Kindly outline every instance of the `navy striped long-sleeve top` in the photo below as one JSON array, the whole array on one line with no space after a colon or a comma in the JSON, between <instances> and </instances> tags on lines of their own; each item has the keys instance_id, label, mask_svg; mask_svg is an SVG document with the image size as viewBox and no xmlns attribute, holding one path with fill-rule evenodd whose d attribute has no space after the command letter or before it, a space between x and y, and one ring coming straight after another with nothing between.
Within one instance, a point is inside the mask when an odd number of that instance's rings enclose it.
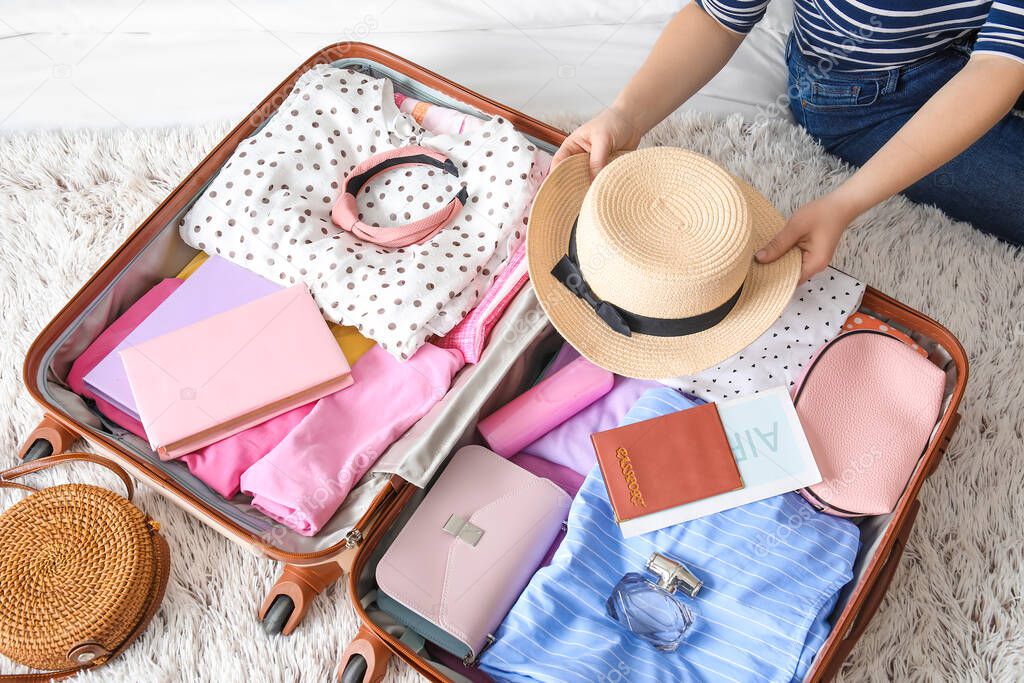
<instances>
[{"instance_id":1,"label":"navy striped long-sleeve top","mask_svg":"<svg viewBox=\"0 0 1024 683\"><path fill-rule=\"evenodd\" d=\"M866 71L887 69L912 63L932 55L952 42L976 32L974 52L998 54L1024 63L1024 0L795 0L794 32L797 46L802 53L839 71ZM764 16L769 0L697 0L698 4L711 16L729 30L745 35Z\"/></svg>"}]
</instances>

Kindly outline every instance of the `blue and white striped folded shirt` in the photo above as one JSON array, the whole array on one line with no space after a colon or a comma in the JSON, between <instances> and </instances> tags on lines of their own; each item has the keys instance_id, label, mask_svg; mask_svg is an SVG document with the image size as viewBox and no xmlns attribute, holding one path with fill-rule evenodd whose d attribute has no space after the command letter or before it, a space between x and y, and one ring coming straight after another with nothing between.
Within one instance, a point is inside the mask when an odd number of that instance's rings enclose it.
<instances>
[{"instance_id":1,"label":"blue and white striped folded shirt","mask_svg":"<svg viewBox=\"0 0 1024 683\"><path fill-rule=\"evenodd\" d=\"M825 62L837 71L868 71L888 69L913 63L936 53L956 40L976 34L974 53L995 53L1024 63L1024 0L843 0L795 0L794 33L797 46L804 55L818 62ZM698 4L711 16L729 30L746 35L764 16L769 0L697 0Z\"/></svg>"},{"instance_id":2,"label":"blue and white striped folded shirt","mask_svg":"<svg viewBox=\"0 0 1024 683\"><path fill-rule=\"evenodd\" d=\"M481 655L480 667L496 681L520 683L592 683L596 682L662 683L670 681L771 681L781 683L803 679L830 630L828 621L842 586L851 579L860 533L850 521L817 513L795 492L775 497L625 540L616 525L599 467L593 467L570 510L567 533L552 562L535 575L496 633L496 642ZM705 583L698 597L690 603L699 615L690 633L674 653L659 652L607 616L604 603L624 573L642 571L654 551L674 556L686 563ZM627 424L693 406L678 391L659 387L646 392L624 418Z\"/></svg>"}]
</instances>

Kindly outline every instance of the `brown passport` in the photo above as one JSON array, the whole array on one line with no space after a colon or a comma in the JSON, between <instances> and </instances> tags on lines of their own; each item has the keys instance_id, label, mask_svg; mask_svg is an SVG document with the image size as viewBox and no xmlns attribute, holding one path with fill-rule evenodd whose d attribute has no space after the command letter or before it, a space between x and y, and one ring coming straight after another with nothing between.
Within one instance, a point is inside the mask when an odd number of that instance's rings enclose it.
<instances>
[{"instance_id":1,"label":"brown passport","mask_svg":"<svg viewBox=\"0 0 1024 683\"><path fill-rule=\"evenodd\" d=\"M622 522L741 488L743 483L715 404L710 403L594 434L592 440L617 522Z\"/></svg>"}]
</instances>

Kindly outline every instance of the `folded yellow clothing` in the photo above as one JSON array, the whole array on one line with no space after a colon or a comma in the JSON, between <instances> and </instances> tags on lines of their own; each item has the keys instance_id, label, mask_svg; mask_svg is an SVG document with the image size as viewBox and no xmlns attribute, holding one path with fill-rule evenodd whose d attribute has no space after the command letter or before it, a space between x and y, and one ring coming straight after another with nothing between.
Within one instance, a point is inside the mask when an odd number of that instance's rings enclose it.
<instances>
[{"instance_id":1,"label":"folded yellow clothing","mask_svg":"<svg viewBox=\"0 0 1024 683\"><path fill-rule=\"evenodd\" d=\"M178 279L185 280L195 272L209 257L205 252L200 251L196 255L176 276Z\"/></svg>"},{"instance_id":2,"label":"folded yellow clothing","mask_svg":"<svg viewBox=\"0 0 1024 683\"><path fill-rule=\"evenodd\" d=\"M353 326L344 326L329 322L328 323L330 330L351 366L377 343L376 342L364 336Z\"/></svg>"},{"instance_id":3,"label":"folded yellow clothing","mask_svg":"<svg viewBox=\"0 0 1024 683\"><path fill-rule=\"evenodd\" d=\"M339 346L344 354L350 366L354 365L367 351L375 345L374 341L365 337L353 326L344 326L328 321L328 325ZM205 252L199 252L177 275L177 279L186 279L194 273L209 257Z\"/></svg>"}]
</instances>

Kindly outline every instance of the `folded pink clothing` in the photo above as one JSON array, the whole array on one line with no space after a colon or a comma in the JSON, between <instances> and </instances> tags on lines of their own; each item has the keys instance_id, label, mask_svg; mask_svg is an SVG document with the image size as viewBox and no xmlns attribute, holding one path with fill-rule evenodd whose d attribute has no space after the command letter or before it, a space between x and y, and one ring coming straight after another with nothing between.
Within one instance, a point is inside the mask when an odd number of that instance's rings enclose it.
<instances>
[{"instance_id":1,"label":"folded pink clothing","mask_svg":"<svg viewBox=\"0 0 1024 683\"><path fill-rule=\"evenodd\" d=\"M277 446L313 409L317 402L311 402L297 407L237 434L214 443L181 458L192 474L225 498L231 498L239 493L241 474Z\"/></svg>"},{"instance_id":2,"label":"folded pink clothing","mask_svg":"<svg viewBox=\"0 0 1024 683\"><path fill-rule=\"evenodd\" d=\"M371 347L352 368L354 385L320 400L308 415L271 451L241 475L241 490L253 497L252 505L274 519L306 536L315 535L338 509L351 489L372 466L388 447L445 395L455 374L463 364L461 354L426 343L408 361L400 362L379 346Z\"/></svg>"},{"instance_id":3,"label":"folded pink clothing","mask_svg":"<svg viewBox=\"0 0 1024 683\"><path fill-rule=\"evenodd\" d=\"M99 412L113 422L139 437L146 438L142 425L138 420L96 395L84 382L84 377L110 353L184 282L178 278L169 278L163 280L149 290L123 313L100 334L73 363L66 380L69 387L80 396L93 400Z\"/></svg>"},{"instance_id":4,"label":"folded pink clothing","mask_svg":"<svg viewBox=\"0 0 1024 683\"><path fill-rule=\"evenodd\" d=\"M456 327L434 342L439 347L459 350L467 363L472 364L479 362L487 341L488 336L508 306L529 278L525 240L509 258L501 271L476 305ZM528 179L528 184L534 195L549 171L551 156L538 149L534 156L534 164ZM529 205L523 219L523 225L525 229L530 209Z\"/></svg>"}]
</instances>

